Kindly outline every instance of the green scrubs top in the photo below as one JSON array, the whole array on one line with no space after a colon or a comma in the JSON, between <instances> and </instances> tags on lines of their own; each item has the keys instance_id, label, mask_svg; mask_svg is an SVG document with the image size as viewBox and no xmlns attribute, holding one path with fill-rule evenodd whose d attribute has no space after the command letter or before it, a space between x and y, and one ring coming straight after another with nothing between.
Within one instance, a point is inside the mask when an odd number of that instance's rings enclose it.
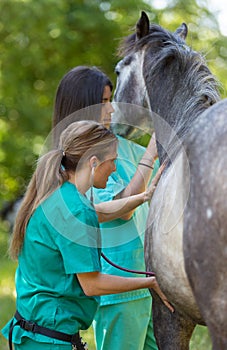
<instances>
[{"instance_id":1,"label":"green scrubs top","mask_svg":"<svg viewBox=\"0 0 227 350\"><path fill-rule=\"evenodd\" d=\"M136 209L131 219L127 221L120 219L114 220L100 225L102 237L102 241L103 253L111 260L115 263L123 267L130 269L145 271L144 252L144 236L149 207L148 203L145 203ZM106 189L95 189L94 194L94 201L97 203L101 201L107 201L111 200L129 184L145 151L145 148L127 139L118 136L118 148L117 171L110 176L107 185ZM117 294L106 295L101 297L101 305L105 305L134 300L150 296L148 288L134 291ZM112 266L103 259L101 259L103 273L118 275L128 277L141 277L144 275L133 274L128 272L124 272Z\"/></svg>"},{"instance_id":2,"label":"green scrubs top","mask_svg":"<svg viewBox=\"0 0 227 350\"><path fill-rule=\"evenodd\" d=\"M46 199L35 211L29 221L22 250L19 257L19 264L16 274L17 309L24 318L35 322L39 325L70 334L74 334L81 329L87 329L91 324L98 306L99 298L86 296L83 291L75 274L87 272L100 271L100 237L97 216L91 204L84 196L79 193L73 184L66 182ZM24 336L40 342L65 343L58 340L26 331L17 326L13 332L13 342L20 344ZM7 338L9 329L9 322L2 331Z\"/></svg>"}]
</instances>

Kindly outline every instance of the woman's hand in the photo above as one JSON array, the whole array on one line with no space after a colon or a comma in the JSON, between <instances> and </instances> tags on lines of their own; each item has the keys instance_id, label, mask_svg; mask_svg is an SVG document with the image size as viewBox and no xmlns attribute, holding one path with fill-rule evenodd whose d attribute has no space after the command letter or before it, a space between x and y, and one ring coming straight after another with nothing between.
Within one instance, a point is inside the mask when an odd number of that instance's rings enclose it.
<instances>
[{"instance_id":1,"label":"woman's hand","mask_svg":"<svg viewBox=\"0 0 227 350\"><path fill-rule=\"evenodd\" d=\"M153 195L159 180L165 167L165 163L163 163L159 168L149 187L148 187L144 193L145 195L144 201L149 201L152 197Z\"/></svg>"},{"instance_id":2,"label":"woman's hand","mask_svg":"<svg viewBox=\"0 0 227 350\"><path fill-rule=\"evenodd\" d=\"M174 309L167 299L163 292L161 290L155 277L146 277L148 278L140 277L125 277L113 275L103 274L99 272L89 272L85 273L80 273L76 275L84 292L88 296L96 296L112 294L120 293L135 290L146 288L153 289L159 296L168 309L172 312L174 312Z\"/></svg>"},{"instance_id":3,"label":"woman's hand","mask_svg":"<svg viewBox=\"0 0 227 350\"><path fill-rule=\"evenodd\" d=\"M161 290L155 277L146 277L149 278L151 280L151 284L150 289L152 289L158 294L162 301L165 305L172 313L174 312L174 308L173 307L169 302L167 298L163 292Z\"/></svg>"}]
</instances>

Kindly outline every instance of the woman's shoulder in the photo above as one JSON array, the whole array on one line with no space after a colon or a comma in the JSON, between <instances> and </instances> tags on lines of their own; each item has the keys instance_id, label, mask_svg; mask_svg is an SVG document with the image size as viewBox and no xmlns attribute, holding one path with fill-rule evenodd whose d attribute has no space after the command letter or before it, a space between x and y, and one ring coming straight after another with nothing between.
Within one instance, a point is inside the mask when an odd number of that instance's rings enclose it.
<instances>
[{"instance_id":1,"label":"woman's shoulder","mask_svg":"<svg viewBox=\"0 0 227 350\"><path fill-rule=\"evenodd\" d=\"M61 187L59 190L59 192L58 196L60 196L66 206L70 207L73 212L77 212L81 211L86 212L95 212L94 208L91 203L86 196L79 192L75 185L69 182L65 182Z\"/></svg>"},{"instance_id":2,"label":"woman's shoulder","mask_svg":"<svg viewBox=\"0 0 227 350\"><path fill-rule=\"evenodd\" d=\"M77 228L82 225L89 226L96 228L98 227L98 220L97 215L94 209L91 205L89 201L79 192L73 184L65 183L54 191L39 207L34 214L33 221L35 222L39 222L49 227L50 223L53 228L55 228L59 232L68 232L69 228Z\"/></svg>"},{"instance_id":3,"label":"woman's shoulder","mask_svg":"<svg viewBox=\"0 0 227 350\"><path fill-rule=\"evenodd\" d=\"M75 185L69 182L65 182L50 195L40 206L42 211L49 212L53 215L60 215L68 213L68 214L76 216L80 215L82 213L86 213L90 215L96 215L95 211L89 200L83 195L78 191Z\"/></svg>"}]
</instances>

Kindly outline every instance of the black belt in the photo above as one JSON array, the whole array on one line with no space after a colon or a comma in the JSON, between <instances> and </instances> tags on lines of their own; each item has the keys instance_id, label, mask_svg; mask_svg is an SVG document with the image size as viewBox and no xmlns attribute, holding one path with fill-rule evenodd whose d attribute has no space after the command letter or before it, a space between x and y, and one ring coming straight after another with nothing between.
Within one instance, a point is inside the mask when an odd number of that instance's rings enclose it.
<instances>
[{"instance_id":1,"label":"black belt","mask_svg":"<svg viewBox=\"0 0 227 350\"><path fill-rule=\"evenodd\" d=\"M35 323L34 322L25 320L19 313L17 310L14 316L15 317L17 321L15 324L11 323L9 334L9 350L13 350L12 343L12 336L13 330L15 326L19 326L25 330L31 332L40 334L53 338L71 343L74 350L85 350L86 348L86 343L83 344L80 337L79 332L75 334L71 335L44 327L40 326Z\"/></svg>"}]
</instances>

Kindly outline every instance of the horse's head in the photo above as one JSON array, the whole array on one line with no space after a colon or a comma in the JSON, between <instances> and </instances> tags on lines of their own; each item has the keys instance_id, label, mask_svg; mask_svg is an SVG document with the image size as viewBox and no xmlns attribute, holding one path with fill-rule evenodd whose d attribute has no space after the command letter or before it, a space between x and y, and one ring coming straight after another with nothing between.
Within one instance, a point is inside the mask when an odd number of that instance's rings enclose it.
<instances>
[{"instance_id":1,"label":"horse's head","mask_svg":"<svg viewBox=\"0 0 227 350\"><path fill-rule=\"evenodd\" d=\"M116 65L115 70L117 77L117 84L114 96L114 101L118 102L133 103L149 109L150 104L146 82L144 75L146 73L146 69L150 69L152 62L155 64L157 59L160 54L160 49L163 49L164 45L175 41L180 45L184 45L186 46L184 40L187 34L187 27L184 23L178 28L174 34L172 34L155 24L150 26L149 20L145 12L143 12L136 26L136 32L125 39L119 49L119 54L125 57ZM147 60L149 60L149 67L144 66L148 64Z\"/></svg>"},{"instance_id":2,"label":"horse's head","mask_svg":"<svg viewBox=\"0 0 227 350\"><path fill-rule=\"evenodd\" d=\"M219 97L216 80L210 72L203 57L200 53L194 51L186 45L185 41L187 34L187 27L184 23L173 33L155 24L150 25L149 20L146 14L143 11L136 27L136 32L125 39L119 50L120 55L124 57L116 66L117 82L114 98L114 102L120 102L136 104L148 108L161 118L154 119L154 125L157 138L166 144L166 148L171 143L169 134L166 131L165 125L158 125L162 118L180 138L184 137L193 122L201 112L220 99ZM120 117L115 114L113 119L114 123ZM127 128L123 131L127 134Z\"/></svg>"}]
</instances>

